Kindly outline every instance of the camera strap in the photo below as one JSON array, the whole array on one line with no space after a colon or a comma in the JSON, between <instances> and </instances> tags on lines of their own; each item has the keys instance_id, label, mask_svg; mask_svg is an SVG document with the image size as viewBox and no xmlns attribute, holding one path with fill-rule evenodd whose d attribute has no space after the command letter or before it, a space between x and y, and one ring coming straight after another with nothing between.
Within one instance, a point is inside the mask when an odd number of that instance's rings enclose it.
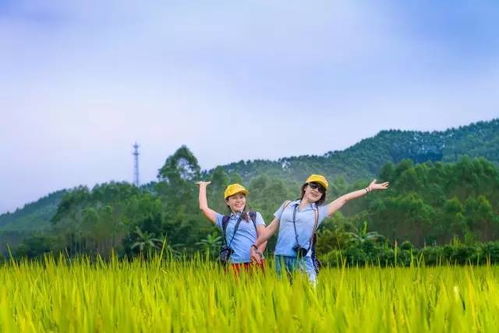
<instances>
[{"instance_id":1,"label":"camera strap","mask_svg":"<svg viewBox=\"0 0 499 333\"><path fill-rule=\"evenodd\" d=\"M307 250L307 254L308 252L312 246L313 239L317 228L318 220L318 209L317 204L316 207L312 210L314 210L314 225L311 237L309 243L309 247ZM295 236L296 243L300 248L301 246L298 240L298 236L296 226L296 211L299 204L298 204L294 206L293 215L293 224Z\"/></svg>"},{"instance_id":2,"label":"camera strap","mask_svg":"<svg viewBox=\"0 0 499 333\"><path fill-rule=\"evenodd\" d=\"M294 230L296 243L297 246L301 247L299 243L298 238L296 226L296 211L299 204L298 204L294 206L293 212L293 216L292 218Z\"/></svg>"},{"instance_id":3,"label":"camera strap","mask_svg":"<svg viewBox=\"0 0 499 333\"><path fill-rule=\"evenodd\" d=\"M230 218L230 216L224 216L224 218L222 222L223 236L224 241L227 246L230 247L232 242L239 227L240 223L242 219L243 213L241 213L236 223L233 234L231 238L230 242L227 242L226 228L227 228Z\"/></svg>"}]
</instances>

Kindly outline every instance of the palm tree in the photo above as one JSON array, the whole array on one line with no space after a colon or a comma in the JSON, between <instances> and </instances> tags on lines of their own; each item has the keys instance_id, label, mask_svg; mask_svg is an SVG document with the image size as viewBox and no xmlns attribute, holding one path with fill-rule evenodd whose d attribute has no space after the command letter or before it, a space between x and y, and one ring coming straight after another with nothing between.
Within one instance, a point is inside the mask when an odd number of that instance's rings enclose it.
<instances>
[{"instance_id":1,"label":"palm tree","mask_svg":"<svg viewBox=\"0 0 499 333\"><path fill-rule=\"evenodd\" d=\"M373 231L371 232L367 232L368 225L367 221L364 221L361 228L355 228L355 232L347 232L346 234L349 238L349 243L353 243L359 245L359 244L363 244L366 242L375 242L382 241L386 238L385 237L377 232Z\"/></svg>"},{"instance_id":2,"label":"palm tree","mask_svg":"<svg viewBox=\"0 0 499 333\"><path fill-rule=\"evenodd\" d=\"M219 248L220 248L222 239L217 233L210 233L212 234L208 234L206 238L196 243L196 245L201 245L208 257L210 253L216 253Z\"/></svg>"},{"instance_id":3,"label":"palm tree","mask_svg":"<svg viewBox=\"0 0 499 333\"><path fill-rule=\"evenodd\" d=\"M148 232L143 232L137 225L135 233L138 237L137 241L131 246L131 250L132 249L138 248L140 253L144 253L144 249L146 251L148 258L154 250L159 249L163 241L157 238L155 238L153 234Z\"/></svg>"}]
</instances>

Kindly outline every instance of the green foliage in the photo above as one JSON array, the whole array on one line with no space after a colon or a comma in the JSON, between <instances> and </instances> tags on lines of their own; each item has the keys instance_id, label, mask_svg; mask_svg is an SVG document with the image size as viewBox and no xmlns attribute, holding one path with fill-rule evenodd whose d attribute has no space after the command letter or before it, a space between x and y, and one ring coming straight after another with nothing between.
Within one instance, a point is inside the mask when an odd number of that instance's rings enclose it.
<instances>
[{"instance_id":1,"label":"green foliage","mask_svg":"<svg viewBox=\"0 0 499 333\"><path fill-rule=\"evenodd\" d=\"M18 209L12 213L7 213L0 215L0 233L7 231L29 231L31 232L40 231L50 227L50 221L63 196L67 194L68 190L63 190L54 192L44 197L33 203L26 204L23 208Z\"/></svg>"},{"instance_id":2,"label":"green foliage","mask_svg":"<svg viewBox=\"0 0 499 333\"><path fill-rule=\"evenodd\" d=\"M342 152L329 153L323 156L294 157L271 162L261 160L244 161L202 172L197 160L187 147L183 146L166 159L158 174L158 181L138 188L127 183L105 183L90 189L84 186L55 193L14 213L0 216L0 239L9 244L23 242L17 253L32 257L49 250L63 252L70 256L85 254L109 257L113 251L122 256L136 256L148 246L153 252L157 247L145 242L143 238L163 240L169 247L185 254L192 254L200 249L214 251L217 230L201 214L198 207L198 189L194 182L199 179L212 180L207 193L211 208L222 214L228 212L223 197L224 188L231 183L240 182L249 189L248 204L251 209L261 212L267 224L274 218L273 214L284 201L297 198L303 181L309 173L324 173L330 180L327 203L343 194L366 186L371 175L379 171L378 180L391 182L389 191L372 193L360 199L350 202L338 213L326 220L319 231L318 253L335 255L343 250L351 262L363 262L377 260L410 262L413 258L406 249L386 245L407 241L419 248L431 245L447 244L453 240L472 247L478 242L499 240L499 171L495 164L499 161L497 154L466 146L471 151L491 157L491 161L462 155L460 140L466 140L476 132L476 138L495 140L499 119L445 132L421 133L417 132L385 131ZM488 144L481 144L487 151L493 147ZM450 164L442 161L455 161L449 153L459 159ZM35 220L44 228L34 227ZM273 249L274 238L267 248ZM36 234L29 230L40 230ZM479 140L472 139L478 145Z\"/></svg>"},{"instance_id":3,"label":"green foliage","mask_svg":"<svg viewBox=\"0 0 499 333\"><path fill-rule=\"evenodd\" d=\"M381 170L388 163L399 163L404 160L411 161L416 164L427 162L456 162L464 156L477 157L483 157L497 165L499 161L499 119L485 122L478 122L470 125L444 131L424 132L392 130L382 131L372 138L365 139L343 151L331 151L321 156L309 155L294 157L282 158L276 161L261 160L247 161L241 161L222 166L227 173L238 173L246 183L263 173L273 177L301 182L311 173L317 173L324 174L329 180L340 176L350 182L360 179L368 179L382 173L383 179L390 180L393 172L399 172L403 170ZM413 167L411 165L401 167ZM406 177L412 176L407 173Z\"/></svg>"},{"instance_id":4,"label":"green foliage","mask_svg":"<svg viewBox=\"0 0 499 333\"><path fill-rule=\"evenodd\" d=\"M195 244L201 246L202 250L205 254L208 257L215 258L222 244L222 236L218 233L213 232L209 234L203 239Z\"/></svg>"},{"instance_id":5,"label":"green foliage","mask_svg":"<svg viewBox=\"0 0 499 333\"><path fill-rule=\"evenodd\" d=\"M163 241L157 238L154 238L153 234L148 232L143 232L137 225L135 232L135 234L137 237L136 241L131 245L130 249L132 250L137 249L142 256L145 252L147 257L151 257L152 253L159 249Z\"/></svg>"},{"instance_id":6,"label":"green foliage","mask_svg":"<svg viewBox=\"0 0 499 333\"><path fill-rule=\"evenodd\" d=\"M36 234L24 240L21 246L16 249L16 254L21 257L34 258L42 258L44 254L51 253L54 249L56 245L57 241L55 237L45 234Z\"/></svg>"},{"instance_id":7,"label":"green foliage","mask_svg":"<svg viewBox=\"0 0 499 333\"><path fill-rule=\"evenodd\" d=\"M381 172L391 180L391 190L374 193L348 204L343 211L326 220L319 232L318 253L325 253L343 250L348 261L361 263L376 260L410 262L413 258L402 245L400 249L391 249L385 246L385 240L404 244L404 240L419 247L432 244L447 244L453 239L473 247L476 242L497 240L499 236L498 202L499 172L491 163L483 159L471 159L466 157L455 163L434 163L414 164L406 159L398 164L388 164ZM112 183L99 185L90 190L83 186L69 192L63 197L53 218L49 242L51 249L74 255L82 253L108 256L114 251L130 257L142 253L140 249L149 246L149 252L156 248L145 241L141 234L150 239L166 239L169 246L188 254L203 248L205 252L215 253L214 228L198 211L196 179L184 179L185 172L177 168L170 169L163 167L169 178L141 189L125 183ZM268 224L273 218L273 214L284 200L299 197L300 184L263 174L253 179L247 187L250 192L248 203L251 209L260 211ZM227 174L221 167L209 176L213 184L208 187L208 196L211 207L224 215L227 209L222 196L224 188L239 176ZM367 181L349 185L340 179L338 183L332 182L329 200L342 193L364 187ZM27 239L18 253L32 256L26 248L33 247L35 251L45 252L38 235L34 239ZM183 169L198 170L197 164L182 163ZM274 248L272 239L269 248ZM184 146L183 154L188 155Z\"/></svg>"},{"instance_id":8,"label":"green foliage","mask_svg":"<svg viewBox=\"0 0 499 333\"><path fill-rule=\"evenodd\" d=\"M373 242L358 243L341 250L332 250L325 254L320 255L320 260L324 265L333 267L342 266L363 266L367 265L394 266L410 266L423 264L429 266L441 265L443 264L462 265L499 264L499 241L495 242L479 243L471 245L460 243L444 245L445 246L430 246L419 249L412 246L409 242L405 242L399 247L393 247L386 244L377 244Z\"/></svg>"},{"instance_id":9,"label":"green foliage","mask_svg":"<svg viewBox=\"0 0 499 333\"><path fill-rule=\"evenodd\" d=\"M198 178L200 173L200 169L197 160L186 146L181 146L173 155L167 158L163 167L159 169L158 178L160 181L164 181L174 186L182 185L185 181L192 181Z\"/></svg>"},{"instance_id":10,"label":"green foliage","mask_svg":"<svg viewBox=\"0 0 499 333\"><path fill-rule=\"evenodd\" d=\"M112 183L97 185L91 191L85 187L78 187L64 196L52 220L53 226L51 232L57 234L59 239L58 247L71 255L84 253L91 254L100 254L104 256L110 256L113 250L120 250L122 241L130 231L133 223L130 219L131 216L137 216L139 212L130 213L130 209L136 202L137 198L143 195L147 198L148 194L143 194L139 189L128 183ZM142 214L150 214L149 211Z\"/></svg>"},{"instance_id":11,"label":"green foliage","mask_svg":"<svg viewBox=\"0 0 499 333\"><path fill-rule=\"evenodd\" d=\"M349 239L350 244L360 245L371 242L373 243L380 242L384 242L384 236L375 231L367 232L367 223L365 220L361 228L355 228L355 232L347 232L346 235Z\"/></svg>"},{"instance_id":12,"label":"green foliage","mask_svg":"<svg viewBox=\"0 0 499 333\"><path fill-rule=\"evenodd\" d=\"M391 179L391 189L380 195L375 199L369 198L372 202L368 211L371 226L376 230L390 239L399 241L408 240L419 246L436 243L444 244L450 241L453 237L458 237L462 241L473 238L479 241L491 241L499 239L499 220L497 212L499 211L499 171L493 164L481 158L475 159L465 157L456 163L427 163L411 166L409 162L404 162L392 168Z\"/></svg>"}]
</instances>

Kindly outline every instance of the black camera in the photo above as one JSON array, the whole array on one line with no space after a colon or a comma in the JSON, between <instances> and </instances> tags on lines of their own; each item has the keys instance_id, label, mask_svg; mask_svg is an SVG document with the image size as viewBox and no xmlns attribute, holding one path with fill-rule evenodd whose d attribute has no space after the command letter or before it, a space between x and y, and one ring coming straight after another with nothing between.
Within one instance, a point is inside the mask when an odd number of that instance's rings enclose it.
<instances>
[{"instance_id":1,"label":"black camera","mask_svg":"<svg viewBox=\"0 0 499 333\"><path fill-rule=\"evenodd\" d=\"M295 245L293 248L298 258L305 257L308 251L308 249L304 248L299 245Z\"/></svg>"},{"instance_id":2,"label":"black camera","mask_svg":"<svg viewBox=\"0 0 499 333\"><path fill-rule=\"evenodd\" d=\"M230 256L234 253L234 250L231 248L225 245L221 248L219 255L219 257L218 259L221 264L226 265L229 261Z\"/></svg>"}]
</instances>

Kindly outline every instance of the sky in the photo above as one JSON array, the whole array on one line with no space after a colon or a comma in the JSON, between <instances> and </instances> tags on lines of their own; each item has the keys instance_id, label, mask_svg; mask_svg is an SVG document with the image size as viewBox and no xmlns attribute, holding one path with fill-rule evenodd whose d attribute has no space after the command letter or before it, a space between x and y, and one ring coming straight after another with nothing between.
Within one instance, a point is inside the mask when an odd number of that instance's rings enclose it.
<instances>
[{"instance_id":1,"label":"sky","mask_svg":"<svg viewBox=\"0 0 499 333\"><path fill-rule=\"evenodd\" d=\"M416 1L355 1L351 0L309 1L248 1L0 0L0 214L15 209L57 190L112 181L133 181L133 142L140 144L140 183L153 181L166 158L182 145L187 145L204 169L242 160L269 159L342 150L385 129L434 131L499 117L499 1L424 0Z\"/></svg>"}]
</instances>

